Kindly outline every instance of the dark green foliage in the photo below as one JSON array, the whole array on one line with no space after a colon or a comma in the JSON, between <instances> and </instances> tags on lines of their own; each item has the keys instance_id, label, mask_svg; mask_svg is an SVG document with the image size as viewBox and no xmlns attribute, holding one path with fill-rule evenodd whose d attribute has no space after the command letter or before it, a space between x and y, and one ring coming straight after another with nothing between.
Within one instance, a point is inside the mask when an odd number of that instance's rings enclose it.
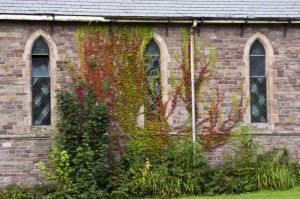
<instances>
[{"instance_id":1,"label":"dark green foliage","mask_svg":"<svg viewBox=\"0 0 300 199\"><path fill-rule=\"evenodd\" d=\"M255 191L265 189L277 190L282 189L288 189L297 185L297 176L299 176L299 164L290 161L287 150L283 149L274 149L259 155L258 150L258 145L254 140L249 128L243 127L236 131L234 144L232 144L233 148L227 156L223 164L219 165L212 170L209 193L212 194L235 193L239 193Z\"/></svg>"},{"instance_id":2,"label":"dark green foliage","mask_svg":"<svg viewBox=\"0 0 300 199\"><path fill-rule=\"evenodd\" d=\"M129 150L126 155L127 163L129 172L122 173L127 175L118 190L113 192L113 197L121 197L125 198L129 196L139 198L149 196L156 196L160 198L167 198L174 197L185 194L200 194L205 192L205 183L208 167L207 163L203 155L202 149L200 145L196 143L193 143L189 140L174 138L177 140L170 140L168 146L161 150L159 154L147 155L147 151L141 149L144 143L140 142L131 143L129 149L137 147L140 149L140 152Z\"/></svg>"},{"instance_id":3,"label":"dark green foliage","mask_svg":"<svg viewBox=\"0 0 300 199\"><path fill-rule=\"evenodd\" d=\"M56 145L49 154L50 163L52 163L52 175L57 177L51 178L56 180L58 184L58 188L56 192L47 196L50 198L80 198L84 199L89 198L98 198L102 196L107 182L107 177L109 168L108 159L108 137L106 130L108 119L106 112L106 107L104 104L97 102L94 92L83 85L79 84L74 91L62 91L57 94L58 104L58 110L60 118L58 125L58 132L56 136ZM60 155L62 157L57 159Z\"/></svg>"},{"instance_id":4,"label":"dark green foliage","mask_svg":"<svg viewBox=\"0 0 300 199\"><path fill-rule=\"evenodd\" d=\"M188 139L176 137L169 137L165 146L159 151L150 151L148 146L149 140L142 136L138 139L129 140L126 145L127 151L122 155L114 153L115 157L110 156L110 167L108 168L107 147L101 148L102 144L97 151L102 154L103 159L96 159L95 150L90 145L89 139L90 135L87 131L83 131L81 143L72 154L67 151L70 146L63 148L58 144L52 149L49 160L52 166L52 177L58 185L52 189L42 187L32 188L9 187L0 193L1 198L35 198L42 196L46 199L61 198L117 198L147 198L151 197L164 198L174 198L183 195L200 195L233 194L256 191L263 189L269 189L274 190L291 188L299 184L300 169L299 164L290 160L286 149L275 149L258 155L258 146L250 133L250 129L242 127L235 134L233 147L223 163L214 167L208 165L203 155L202 148L198 143L193 143ZM107 140L104 132L100 141L106 144ZM103 183L98 181L103 179Z\"/></svg>"},{"instance_id":5,"label":"dark green foliage","mask_svg":"<svg viewBox=\"0 0 300 199\"><path fill-rule=\"evenodd\" d=\"M253 137L250 133L250 129L246 127L241 127L234 133L235 137L230 152L226 155L225 160L223 164L219 165L212 170L210 185L209 194L236 193L240 193L253 191L257 190L257 183L255 177L255 172L257 165L257 148L258 146L256 142L254 142Z\"/></svg>"},{"instance_id":6,"label":"dark green foliage","mask_svg":"<svg viewBox=\"0 0 300 199\"><path fill-rule=\"evenodd\" d=\"M288 153L286 149L282 150L274 149L259 156L258 164L259 165L256 171L256 176L258 184L259 189L283 190L291 188L295 186L297 182L296 174L298 169L294 167L292 163L289 160Z\"/></svg>"},{"instance_id":7,"label":"dark green foliage","mask_svg":"<svg viewBox=\"0 0 300 199\"><path fill-rule=\"evenodd\" d=\"M50 184L46 185L42 184L43 185L37 185L30 187L28 187L12 184L2 189L0 189L0 198L3 199L40 199L44 198L45 195L54 191L55 190L55 186Z\"/></svg>"},{"instance_id":8,"label":"dark green foliage","mask_svg":"<svg viewBox=\"0 0 300 199\"><path fill-rule=\"evenodd\" d=\"M292 162L290 163L290 167L292 170L296 178L296 184L299 185L300 185L300 166L299 162L300 164L299 160L298 162Z\"/></svg>"},{"instance_id":9,"label":"dark green foliage","mask_svg":"<svg viewBox=\"0 0 300 199\"><path fill-rule=\"evenodd\" d=\"M68 91L58 93L58 108L61 120L58 125L58 129L57 140L59 145L63 146L63 150L67 150L70 155L76 162L73 163L76 165L83 158L91 157L90 162L95 165L90 165L95 171L94 175L97 180L98 185L102 186L106 184L105 181L109 165L108 164L108 145L109 139L106 130L108 122L108 116L106 113L106 108L105 104L97 102L96 97L93 91L88 89L81 85L78 89L82 88L82 91L77 91L77 96ZM84 157L80 157L83 153L87 153Z\"/></svg>"}]
</instances>

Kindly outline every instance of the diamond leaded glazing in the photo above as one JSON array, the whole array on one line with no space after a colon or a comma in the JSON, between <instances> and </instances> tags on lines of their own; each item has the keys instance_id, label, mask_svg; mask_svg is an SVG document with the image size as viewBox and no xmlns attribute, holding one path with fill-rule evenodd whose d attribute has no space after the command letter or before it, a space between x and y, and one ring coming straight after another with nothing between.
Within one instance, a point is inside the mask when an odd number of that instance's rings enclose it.
<instances>
[{"instance_id":1,"label":"diamond leaded glazing","mask_svg":"<svg viewBox=\"0 0 300 199\"><path fill-rule=\"evenodd\" d=\"M34 44L32 50L32 67L31 71L32 79L32 125L51 125L51 108L50 85L49 61L49 50L48 46L44 40L40 37Z\"/></svg>"},{"instance_id":2,"label":"diamond leaded glazing","mask_svg":"<svg viewBox=\"0 0 300 199\"><path fill-rule=\"evenodd\" d=\"M32 59L32 76L35 77L49 77L49 58L48 56L44 57L39 57L33 56Z\"/></svg>"},{"instance_id":3,"label":"diamond leaded glazing","mask_svg":"<svg viewBox=\"0 0 300 199\"><path fill-rule=\"evenodd\" d=\"M160 115L160 102L161 96L160 75L160 52L159 48L157 44L154 40L151 40L147 47L146 51L146 55L148 59L147 66L146 64L146 69L148 88L148 105L146 108L146 118L154 118L158 119Z\"/></svg>"},{"instance_id":4,"label":"diamond leaded glazing","mask_svg":"<svg viewBox=\"0 0 300 199\"><path fill-rule=\"evenodd\" d=\"M250 100L251 122L254 123L266 123L267 121L267 93L266 86L265 63L265 50L262 44L257 40L256 40L253 44L250 51Z\"/></svg>"},{"instance_id":5,"label":"diamond leaded glazing","mask_svg":"<svg viewBox=\"0 0 300 199\"><path fill-rule=\"evenodd\" d=\"M50 78L33 77L32 80L32 95L33 93L32 100L32 104L33 124L36 125L49 125L50 123Z\"/></svg>"},{"instance_id":6,"label":"diamond leaded glazing","mask_svg":"<svg viewBox=\"0 0 300 199\"><path fill-rule=\"evenodd\" d=\"M51 54L49 52L49 48L47 44L42 37L39 37L35 42L32 48L32 54L35 55L47 55Z\"/></svg>"}]
</instances>

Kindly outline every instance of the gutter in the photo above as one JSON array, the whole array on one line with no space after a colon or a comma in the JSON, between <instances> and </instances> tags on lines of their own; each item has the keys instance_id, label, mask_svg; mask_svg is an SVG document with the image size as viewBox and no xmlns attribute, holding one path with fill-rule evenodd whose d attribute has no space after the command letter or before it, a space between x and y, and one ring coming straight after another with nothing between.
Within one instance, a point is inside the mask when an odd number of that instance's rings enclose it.
<instances>
[{"instance_id":1,"label":"gutter","mask_svg":"<svg viewBox=\"0 0 300 199\"><path fill-rule=\"evenodd\" d=\"M0 14L0 20L7 20L42 21L53 21L86 22L107 22L130 23L163 23L186 24L190 24L195 22L199 23L210 24L242 24L246 23L251 24L300 24L300 19L285 18L279 19L272 18L268 19L267 18L263 19L259 18L240 18L236 19L222 18L216 19L218 18L207 18L203 17L195 18L180 18L164 17L166 18L152 17L147 18L145 17L130 17L126 18L122 17L118 17L88 16L62 15L48 14L33 14L29 15L23 14Z\"/></svg>"},{"instance_id":2,"label":"gutter","mask_svg":"<svg viewBox=\"0 0 300 199\"><path fill-rule=\"evenodd\" d=\"M136 19L127 19L117 18L119 19L111 18L105 18L107 19L111 19L112 22L129 23L163 23L184 24L190 24L194 22L195 21L197 21L197 23L210 24L246 24L244 23L251 24L289 24L291 23L296 24L300 24L300 20L293 20L289 19L281 20L270 20L244 19L197 19L191 20L193 19L178 19L174 18L162 19L142 19L144 18Z\"/></svg>"},{"instance_id":3,"label":"gutter","mask_svg":"<svg viewBox=\"0 0 300 199\"><path fill-rule=\"evenodd\" d=\"M110 22L111 20L106 19L103 17L84 16L66 16L49 14L45 15L20 15L0 14L0 20L19 20L38 21L65 21L84 22Z\"/></svg>"}]
</instances>

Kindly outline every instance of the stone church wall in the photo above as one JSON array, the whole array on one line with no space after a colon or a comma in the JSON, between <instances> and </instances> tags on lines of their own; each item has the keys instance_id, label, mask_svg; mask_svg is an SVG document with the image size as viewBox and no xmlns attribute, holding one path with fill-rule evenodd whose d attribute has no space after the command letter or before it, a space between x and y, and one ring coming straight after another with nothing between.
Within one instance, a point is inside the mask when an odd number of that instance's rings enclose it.
<instances>
[{"instance_id":1,"label":"stone church wall","mask_svg":"<svg viewBox=\"0 0 300 199\"><path fill-rule=\"evenodd\" d=\"M52 126L31 126L31 88L30 65L30 47L36 38L40 34L46 38L53 56L50 54L51 80L55 89L61 89L68 85L71 81L66 71L62 70L62 64L71 59L75 64L79 65L79 58L76 40L76 29L78 24L74 23L44 22L33 22L1 21L0 26L0 187L14 182L19 183L33 183L40 179L36 166L38 161L47 159L47 152L51 144L51 135L55 130L55 123L57 119L55 114L55 104L52 102ZM266 150L274 147L287 147L293 159L300 159L300 81L298 77L300 73L300 25L289 25L285 36L283 25L246 25L242 28L237 24L204 24L196 32L196 37L208 44L217 48L218 52L217 69L218 83L225 94L225 99L229 101L231 92L236 92L242 84L248 90L247 77L247 54L245 50L249 44L249 38L265 40L265 48L270 50L267 58L268 98L268 123L258 124L253 125L255 129L256 138ZM171 69L178 69L178 65L174 58L174 54L180 53L181 43L181 25L159 25L155 26L155 32L164 43L161 55L164 60L162 72L165 79L164 84L169 83ZM183 123L186 118L186 114L183 103L179 104L169 123L174 126ZM209 161L215 163L221 161L225 150L223 147L207 154ZM249 109L244 121L249 124ZM52 101L56 102L53 90ZM169 87L165 85L165 90Z\"/></svg>"}]
</instances>

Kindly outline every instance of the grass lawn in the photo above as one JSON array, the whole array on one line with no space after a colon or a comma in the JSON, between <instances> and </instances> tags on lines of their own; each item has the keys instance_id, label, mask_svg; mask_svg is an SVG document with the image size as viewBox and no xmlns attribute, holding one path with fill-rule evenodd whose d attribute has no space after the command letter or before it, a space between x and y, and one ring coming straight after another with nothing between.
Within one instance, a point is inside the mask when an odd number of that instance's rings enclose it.
<instances>
[{"instance_id":1,"label":"grass lawn","mask_svg":"<svg viewBox=\"0 0 300 199\"><path fill-rule=\"evenodd\" d=\"M242 194L238 195L228 195L216 196L198 197L194 196L188 197L184 197L180 199L300 199L300 187L294 189L286 191L263 191L259 192Z\"/></svg>"}]
</instances>

